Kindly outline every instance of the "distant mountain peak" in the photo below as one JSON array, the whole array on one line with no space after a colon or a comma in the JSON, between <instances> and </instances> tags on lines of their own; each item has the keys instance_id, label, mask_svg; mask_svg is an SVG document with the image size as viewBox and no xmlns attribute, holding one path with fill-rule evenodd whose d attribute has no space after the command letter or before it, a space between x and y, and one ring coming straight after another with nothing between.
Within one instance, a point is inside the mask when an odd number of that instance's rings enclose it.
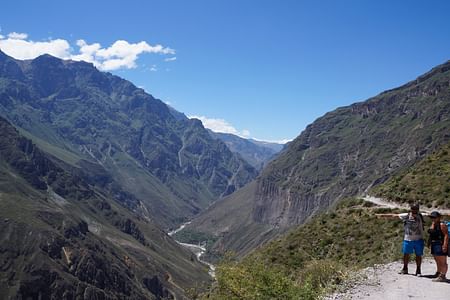
<instances>
[{"instance_id":1,"label":"distant mountain peak","mask_svg":"<svg viewBox=\"0 0 450 300\"><path fill-rule=\"evenodd\" d=\"M283 146L282 144L279 144L267 142L260 142L256 140L243 138L239 136L229 133L225 133L215 132L209 129L208 130L213 137L218 139L224 142L231 151L239 154L248 162L254 167L259 170L263 168L269 161L275 158L278 153L282 150Z\"/></svg>"}]
</instances>

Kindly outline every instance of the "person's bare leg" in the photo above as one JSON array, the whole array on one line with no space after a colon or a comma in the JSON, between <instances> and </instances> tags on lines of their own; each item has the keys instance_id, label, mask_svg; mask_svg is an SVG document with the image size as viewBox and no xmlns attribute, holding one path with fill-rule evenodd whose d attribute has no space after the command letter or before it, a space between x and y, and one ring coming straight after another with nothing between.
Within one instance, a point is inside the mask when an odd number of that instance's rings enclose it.
<instances>
[{"instance_id":1,"label":"person's bare leg","mask_svg":"<svg viewBox=\"0 0 450 300\"><path fill-rule=\"evenodd\" d=\"M422 256L417 256L416 254L416 275L419 274L421 274L421 270Z\"/></svg>"},{"instance_id":2,"label":"person's bare leg","mask_svg":"<svg viewBox=\"0 0 450 300\"><path fill-rule=\"evenodd\" d=\"M443 256L443 265L442 272L445 276L447 274L448 268L447 257L445 256Z\"/></svg>"},{"instance_id":3,"label":"person's bare leg","mask_svg":"<svg viewBox=\"0 0 450 300\"><path fill-rule=\"evenodd\" d=\"M437 256L433 255L434 259L436 263L437 269L437 273L439 273L440 275L441 271L441 265L439 260L439 256Z\"/></svg>"},{"instance_id":4,"label":"person's bare leg","mask_svg":"<svg viewBox=\"0 0 450 300\"><path fill-rule=\"evenodd\" d=\"M411 256L408 254L404 254L403 258L403 262L404 266L403 265L403 270L407 270L406 271L408 270L409 257Z\"/></svg>"},{"instance_id":5,"label":"person's bare leg","mask_svg":"<svg viewBox=\"0 0 450 300\"><path fill-rule=\"evenodd\" d=\"M439 273L445 276L447 272L448 267L447 262L446 256L436 256L436 260L438 264Z\"/></svg>"},{"instance_id":6,"label":"person's bare leg","mask_svg":"<svg viewBox=\"0 0 450 300\"><path fill-rule=\"evenodd\" d=\"M447 266L446 256L435 256L435 259L438 266L438 270L439 274L437 278L433 279L433 281L438 282L446 282L446 278Z\"/></svg>"}]
</instances>

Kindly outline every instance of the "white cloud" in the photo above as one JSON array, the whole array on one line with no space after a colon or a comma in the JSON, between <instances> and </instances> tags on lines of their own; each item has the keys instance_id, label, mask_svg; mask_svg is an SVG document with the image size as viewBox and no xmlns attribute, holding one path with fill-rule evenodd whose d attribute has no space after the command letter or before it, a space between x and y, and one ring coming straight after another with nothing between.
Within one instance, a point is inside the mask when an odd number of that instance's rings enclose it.
<instances>
[{"instance_id":1,"label":"white cloud","mask_svg":"<svg viewBox=\"0 0 450 300\"><path fill-rule=\"evenodd\" d=\"M256 140L256 141L272 143L285 144L293 140L294 139L271 140L260 139L251 137L250 131L246 129L240 130L242 131L237 130L234 126L227 122L226 120L218 118L210 118L203 116L187 116L191 119L193 118L198 119L202 122L204 127L216 132L233 134L239 136L243 138Z\"/></svg>"},{"instance_id":2,"label":"white cloud","mask_svg":"<svg viewBox=\"0 0 450 300\"><path fill-rule=\"evenodd\" d=\"M73 50L68 41L61 39L52 39L42 42L37 42L27 39L28 35L24 33L11 32L5 40L3 36L0 36L0 49L10 56L19 59L32 59L38 56L46 53L64 59L70 59L78 61L86 61L92 63L101 70L108 71L122 69L131 69L137 67L136 61L140 55L146 53L168 55L174 55L176 50L160 45L151 45L144 41L136 43L130 43L124 40L117 40L111 46L104 48L98 43L89 44L84 40L80 39L76 43L79 49L77 53L73 53Z\"/></svg>"},{"instance_id":3,"label":"white cloud","mask_svg":"<svg viewBox=\"0 0 450 300\"><path fill-rule=\"evenodd\" d=\"M70 57L74 60L82 60L90 62L100 69L107 71L125 68L127 69L136 68L136 61L139 55L143 53L168 54L174 54L175 50L160 45L152 46L143 41L138 43L130 43L123 40L119 40L115 42L108 48L102 48L99 43L88 44L83 40L78 40L77 44L80 48L80 54ZM151 68L155 70L157 68Z\"/></svg>"},{"instance_id":4,"label":"white cloud","mask_svg":"<svg viewBox=\"0 0 450 300\"><path fill-rule=\"evenodd\" d=\"M59 39L42 42L36 42L20 39L13 39L9 37L6 39L0 39L0 49L7 54L17 59L32 59L38 56L46 53L60 58L66 59L70 58L70 47L69 43L65 40Z\"/></svg>"},{"instance_id":5,"label":"white cloud","mask_svg":"<svg viewBox=\"0 0 450 300\"><path fill-rule=\"evenodd\" d=\"M164 61L168 62L177 60L177 57L169 57L171 58L166 58Z\"/></svg>"},{"instance_id":6,"label":"white cloud","mask_svg":"<svg viewBox=\"0 0 450 300\"><path fill-rule=\"evenodd\" d=\"M12 32L8 34L8 38L13 39L17 39L22 40L27 39L28 35L26 33L22 33Z\"/></svg>"},{"instance_id":7,"label":"white cloud","mask_svg":"<svg viewBox=\"0 0 450 300\"><path fill-rule=\"evenodd\" d=\"M85 61L90 62L95 64L95 53L101 49L101 45L98 43L96 43L89 45L83 40L78 40L76 43L79 48L79 50L80 54L71 56L71 59L78 61Z\"/></svg>"},{"instance_id":8,"label":"white cloud","mask_svg":"<svg viewBox=\"0 0 450 300\"><path fill-rule=\"evenodd\" d=\"M0 39L3 39L4 37L4 36L0 34Z\"/></svg>"},{"instance_id":9,"label":"white cloud","mask_svg":"<svg viewBox=\"0 0 450 300\"><path fill-rule=\"evenodd\" d=\"M261 142L274 143L281 144L285 144L294 140L293 138L288 139L274 140L261 139L255 138L251 138L254 140Z\"/></svg>"},{"instance_id":10,"label":"white cloud","mask_svg":"<svg viewBox=\"0 0 450 300\"><path fill-rule=\"evenodd\" d=\"M156 65L152 65L150 68L150 71L155 72L158 70Z\"/></svg>"},{"instance_id":11,"label":"white cloud","mask_svg":"<svg viewBox=\"0 0 450 300\"><path fill-rule=\"evenodd\" d=\"M238 130L233 126L225 120L223 119L208 118L204 116L189 116L189 118L193 118L198 119L202 122L204 127L210 129L215 132L228 133L240 136L240 137L247 138L251 135L250 134L249 130L245 129L241 131Z\"/></svg>"}]
</instances>

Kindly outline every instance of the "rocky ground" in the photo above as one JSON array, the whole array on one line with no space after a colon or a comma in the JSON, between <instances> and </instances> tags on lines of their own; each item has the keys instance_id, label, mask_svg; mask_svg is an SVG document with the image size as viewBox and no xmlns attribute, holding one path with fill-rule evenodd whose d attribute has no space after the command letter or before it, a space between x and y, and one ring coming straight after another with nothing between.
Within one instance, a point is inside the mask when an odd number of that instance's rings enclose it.
<instances>
[{"instance_id":1,"label":"rocky ground","mask_svg":"<svg viewBox=\"0 0 450 300\"><path fill-rule=\"evenodd\" d=\"M436 272L436 266L432 257L424 260L422 267L423 277L417 277L412 274L404 275L397 274L402 268L402 262L395 262L384 265L378 265L374 267L366 268L345 283L342 287L343 291L335 293L326 297L325 300L350 299L370 299L377 300L381 299L388 300L419 299L447 300L450 299L450 279L445 283L432 282L431 275ZM415 272L415 264L411 263L409 267L411 273Z\"/></svg>"}]
</instances>

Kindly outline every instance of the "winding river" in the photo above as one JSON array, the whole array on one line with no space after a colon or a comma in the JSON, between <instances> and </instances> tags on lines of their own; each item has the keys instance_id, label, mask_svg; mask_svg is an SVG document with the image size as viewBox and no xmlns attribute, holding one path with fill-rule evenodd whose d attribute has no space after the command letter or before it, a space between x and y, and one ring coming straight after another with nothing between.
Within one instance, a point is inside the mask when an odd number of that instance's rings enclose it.
<instances>
[{"instance_id":1,"label":"winding river","mask_svg":"<svg viewBox=\"0 0 450 300\"><path fill-rule=\"evenodd\" d=\"M206 248L200 245L185 243L180 242L175 239L176 242L181 245L187 248L196 255L197 259L202 263L208 266L209 268L208 274L209 273L211 277L215 278L215 266L212 264L201 259L201 256L206 252ZM172 236L176 233L182 230L188 225L192 222L189 222L191 221L184 223L178 228L169 232L167 235Z\"/></svg>"}]
</instances>

